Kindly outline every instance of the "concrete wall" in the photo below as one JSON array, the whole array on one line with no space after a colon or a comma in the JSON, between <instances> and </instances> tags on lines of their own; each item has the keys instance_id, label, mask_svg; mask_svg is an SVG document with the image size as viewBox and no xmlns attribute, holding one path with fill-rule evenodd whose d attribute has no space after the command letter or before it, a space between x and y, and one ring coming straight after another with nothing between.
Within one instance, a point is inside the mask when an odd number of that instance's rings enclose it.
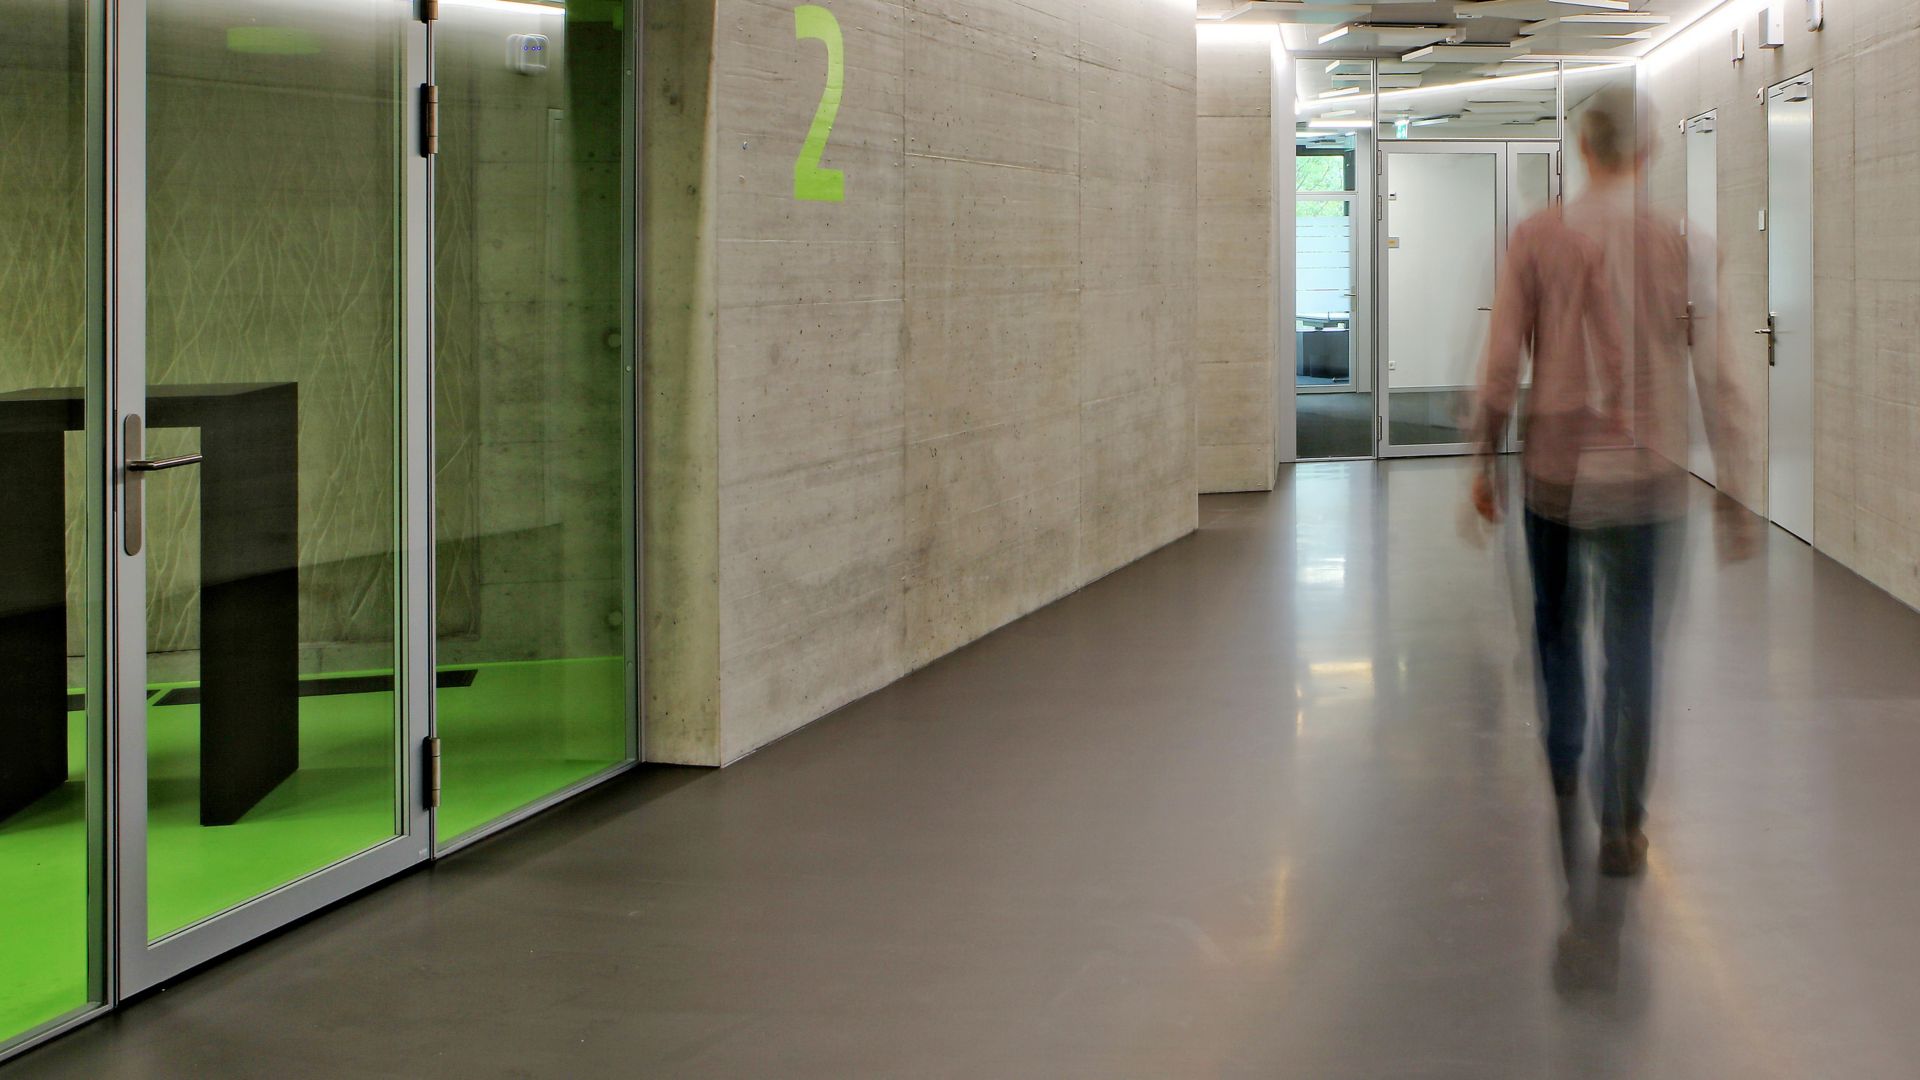
<instances>
[{"instance_id":1,"label":"concrete wall","mask_svg":"<svg viewBox=\"0 0 1920 1080\"><path fill-rule=\"evenodd\" d=\"M1193 6L1165 0L832 0L844 40L845 90L821 165L844 171L844 202L796 201L792 171L825 83L825 46L796 39L792 4L717 0L708 107L700 118L684 105L701 78L690 66L650 77L648 114L669 126L651 133L676 160L646 165L656 186L668 168L682 185L648 204L672 238L648 253L648 274L712 275L712 295L650 296L649 405L673 430L649 436L648 488L649 758L709 764L728 762L1194 529L1196 521L1193 391L1195 168ZM706 416L714 434L711 470L704 464ZM712 514L713 561L699 548ZM711 169L693 165L695 139Z\"/></svg>"},{"instance_id":2,"label":"concrete wall","mask_svg":"<svg viewBox=\"0 0 1920 1080\"><path fill-rule=\"evenodd\" d=\"M1199 220L1197 238L1200 273L1197 387L1199 484L1202 492L1271 490L1278 460L1292 457L1292 333L1282 333L1281 308L1292 309L1291 168L1280 170L1280 158L1292 162L1292 84L1286 56L1270 28L1204 27L1198 45ZM1289 208L1284 229L1274 211L1280 200Z\"/></svg>"},{"instance_id":3,"label":"concrete wall","mask_svg":"<svg viewBox=\"0 0 1920 1080\"><path fill-rule=\"evenodd\" d=\"M1766 239L1755 226L1766 197L1766 128L1758 90L1810 69L1815 72L1815 546L1911 604L1920 604L1920 335L1915 332L1920 300L1920 5L1911 0L1854 0L1827 4L1826 30L1810 34L1796 12L1789 15L1787 47L1771 51L1752 48L1748 4L1734 5L1750 36L1747 60L1733 65L1725 27L1714 23L1656 55L1644 74L1657 153L1650 185L1655 204L1676 215L1686 207L1685 156L1678 125L1688 117L1719 109L1718 233L1722 250L1721 298L1727 327L1737 331L1764 323L1767 301ZM1764 341L1750 332L1724 334L1734 374L1755 415L1765 417L1768 381ZM1760 513L1766 509L1766 444L1763 418L1742 473L1753 479L1730 493Z\"/></svg>"}]
</instances>

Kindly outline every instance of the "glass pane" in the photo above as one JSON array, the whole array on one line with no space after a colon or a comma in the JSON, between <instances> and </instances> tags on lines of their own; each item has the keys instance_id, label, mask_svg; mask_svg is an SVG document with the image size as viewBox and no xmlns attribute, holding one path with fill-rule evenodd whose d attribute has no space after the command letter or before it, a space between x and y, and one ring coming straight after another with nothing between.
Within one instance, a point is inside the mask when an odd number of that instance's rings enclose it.
<instances>
[{"instance_id":1,"label":"glass pane","mask_svg":"<svg viewBox=\"0 0 1920 1080\"><path fill-rule=\"evenodd\" d=\"M1462 443L1479 360L1487 342L1496 278L1496 252L1501 241L1496 198L1500 157L1492 153L1402 153L1389 154L1387 173L1387 300L1386 333L1388 441L1398 446Z\"/></svg>"},{"instance_id":2,"label":"glass pane","mask_svg":"<svg viewBox=\"0 0 1920 1080\"><path fill-rule=\"evenodd\" d=\"M1354 152L1351 146L1343 148L1322 148L1303 146L1296 151L1296 191L1304 193L1321 192L1348 192L1353 190Z\"/></svg>"},{"instance_id":3,"label":"glass pane","mask_svg":"<svg viewBox=\"0 0 1920 1080\"><path fill-rule=\"evenodd\" d=\"M619 4L514 4L444 6L435 42L442 111L436 194L436 386L438 651L437 725L442 744L443 792L436 834L447 842L627 759L626 566L621 227L623 20Z\"/></svg>"},{"instance_id":4,"label":"glass pane","mask_svg":"<svg viewBox=\"0 0 1920 1080\"><path fill-rule=\"evenodd\" d=\"M89 360L89 175L100 163L88 160L88 33L86 4L69 0L0 0L0 176L0 397L0 463L6 510L0 514L0 1044L95 1000L89 937L95 926L89 833L90 747L88 660L97 660L98 595L88 540L89 391L98 392L97 368Z\"/></svg>"},{"instance_id":5,"label":"glass pane","mask_svg":"<svg viewBox=\"0 0 1920 1080\"><path fill-rule=\"evenodd\" d=\"M1550 154L1515 150L1514 157L1514 186L1510 193L1509 220L1514 227L1552 206L1553 159Z\"/></svg>"},{"instance_id":6,"label":"glass pane","mask_svg":"<svg viewBox=\"0 0 1920 1080\"><path fill-rule=\"evenodd\" d=\"M148 920L152 938L177 930L382 842L398 830L395 590L397 407L401 349L400 224L405 121L402 37L411 6L376 0L260 4L246 0L150 0L148 68L148 457L203 452L206 462L146 479L148 611Z\"/></svg>"},{"instance_id":7,"label":"glass pane","mask_svg":"<svg viewBox=\"0 0 1920 1080\"><path fill-rule=\"evenodd\" d=\"M1296 306L1297 384L1301 386L1343 385L1352 382L1352 327L1356 280L1353 206L1348 200L1300 199L1296 205Z\"/></svg>"},{"instance_id":8,"label":"glass pane","mask_svg":"<svg viewBox=\"0 0 1920 1080\"><path fill-rule=\"evenodd\" d=\"M1295 65L1295 93L1298 104L1296 174L1296 190L1304 192L1352 192L1355 188L1361 140L1372 127L1374 62L1369 60L1303 61Z\"/></svg>"}]
</instances>

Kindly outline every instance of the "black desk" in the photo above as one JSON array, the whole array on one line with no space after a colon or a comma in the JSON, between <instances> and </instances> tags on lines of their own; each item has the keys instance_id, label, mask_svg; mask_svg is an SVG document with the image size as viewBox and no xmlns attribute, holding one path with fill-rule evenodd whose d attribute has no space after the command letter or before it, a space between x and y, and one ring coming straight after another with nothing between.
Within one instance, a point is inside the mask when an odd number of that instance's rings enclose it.
<instances>
[{"instance_id":1,"label":"black desk","mask_svg":"<svg viewBox=\"0 0 1920 1080\"><path fill-rule=\"evenodd\" d=\"M297 385L292 383L157 386L148 391L146 427L198 427L201 432L201 589L200 820L203 825L233 824L298 768L298 572ZM67 778L66 608L64 434L84 427L84 395L74 387L0 393L0 620L0 821L59 787Z\"/></svg>"}]
</instances>

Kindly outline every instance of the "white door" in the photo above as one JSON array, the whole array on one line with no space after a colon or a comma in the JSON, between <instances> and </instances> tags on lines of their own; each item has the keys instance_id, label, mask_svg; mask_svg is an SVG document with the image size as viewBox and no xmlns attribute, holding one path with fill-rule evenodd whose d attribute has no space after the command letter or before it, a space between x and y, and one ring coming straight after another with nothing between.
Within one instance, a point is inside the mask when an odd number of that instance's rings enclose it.
<instances>
[{"instance_id":1,"label":"white door","mask_svg":"<svg viewBox=\"0 0 1920 1080\"><path fill-rule=\"evenodd\" d=\"M1687 196L1686 225L1688 252L1688 339L1692 355L1692 375L1689 381L1689 437L1688 466L1693 473L1709 483L1718 483L1700 401L1716 389L1704 381L1717 374L1718 322L1717 189L1717 114L1709 113L1687 121L1685 143Z\"/></svg>"},{"instance_id":2,"label":"white door","mask_svg":"<svg viewBox=\"0 0 1920 1080\"><path fill-rule=\"evenodd\" d=\"M1773 521L1799 538L1811 541L1813 534L1813 455L1812 227L1811 223L1813 83L1810 73L1768 89L1769 172L1768 231L1769 267L1769 326L1765 328L1771 345L1769 407L1769 511Z\"/></svg>"},{"instance_id":3,"label":"white door","mask_svg":"<svg viewBox=\"0 0 1920 1080\"><path fill-rule=\"evenodd\" d=\"M1502 143L1411 142L1386 144L1382 151L1383 219L1381 226L1383 328L1377 408L1383 433L1379 453L1384 457L1471 453L1467 424L1490 328L1493 303L1507 232L1506 146Z\"/></svg>"}]
</instances>

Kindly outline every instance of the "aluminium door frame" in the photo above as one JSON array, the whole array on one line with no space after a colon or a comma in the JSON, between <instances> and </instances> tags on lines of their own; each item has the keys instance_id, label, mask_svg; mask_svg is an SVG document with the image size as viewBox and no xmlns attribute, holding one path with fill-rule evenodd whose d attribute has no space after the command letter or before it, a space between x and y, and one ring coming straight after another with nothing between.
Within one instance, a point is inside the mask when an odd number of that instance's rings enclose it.
<instances>
[{"instance_id":1,"label":"aluminium door frame","mask_svg":"<svg viewBox=\"0 0 1920 1080\"><path fill-rule=\"evenodd\" d=\"M110 937L116 944L115 1000L139 993L429 859L428 822L422 792L426 707L433 682L430 652L432 617L419 560L432 557L432 523L421 482L432 470L426 434L427 291L426 168L420 149L422 95L413 89L425 82L428 40L411 0L385 0L403 16L402 109L405 113L401 195L403 308L400 383L401 454L395 543L397 640L395 781L399 805L395 836L152 942L148 940L146 554L126 555L122 418L146 413L147 0L119 0L109 15L107 59L108 265L107 443L112 527L108 529L110 722L113 799L111 856L115 869Z\"/></svg>"},{"instance_id":2,"label":"aluminium door frame","mask_svg":"<svg viewBox=\"0 0 1920 1080\"><path fill-rule=\"evenodd\" d=\"M1497 286L1506 259L1509 199L1508 176L1511 139L1465 139L1461 140L1382 140L1376 157L1375 294L1375 456L1381 459L1460 456L1476 453L1476 448L1468 442L1399 446L1391 443L1391 394L1388 316L1392 299L1388 273L1390 195L1387 189L1390 156L1400 154L1484 154L1495 158L1496 189L1493 280Z\"/></svg>"}]
</instances>

